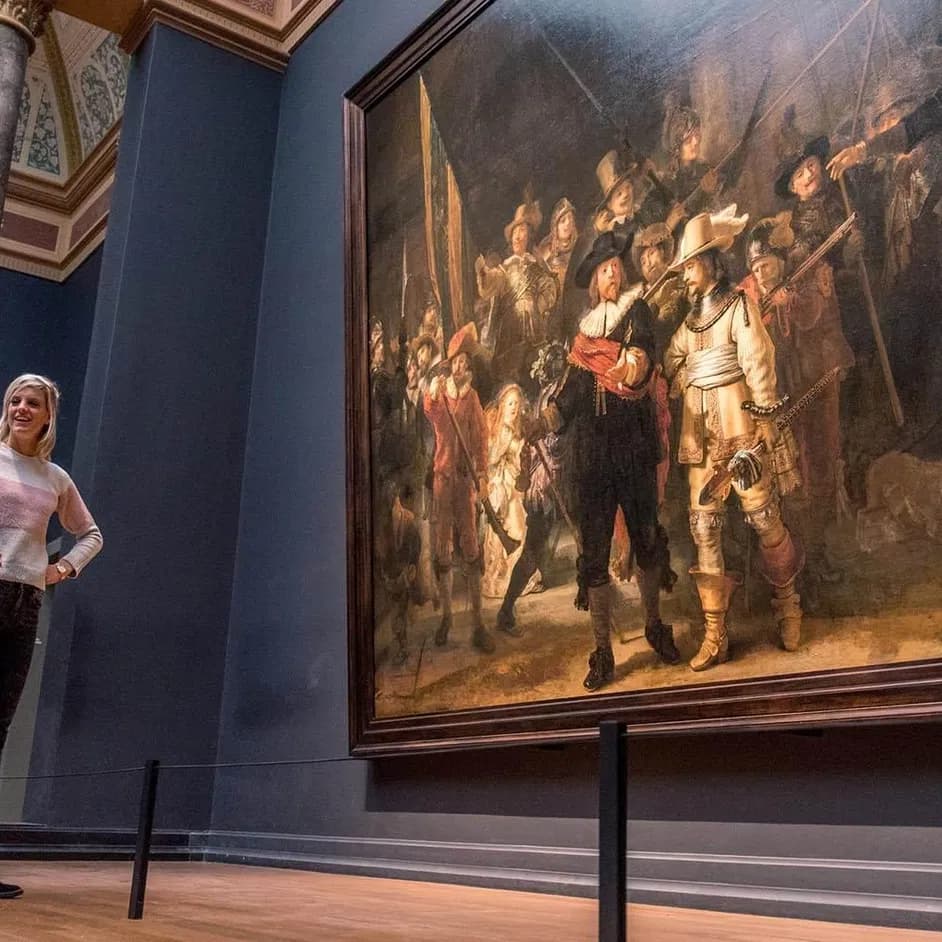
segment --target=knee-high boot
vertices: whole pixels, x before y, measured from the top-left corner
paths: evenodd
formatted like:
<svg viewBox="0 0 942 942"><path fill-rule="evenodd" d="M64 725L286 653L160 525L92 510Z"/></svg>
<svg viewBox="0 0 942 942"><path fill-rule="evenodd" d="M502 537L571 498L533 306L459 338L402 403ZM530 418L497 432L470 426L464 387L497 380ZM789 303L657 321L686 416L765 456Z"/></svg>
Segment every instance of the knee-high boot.
<svg viewBox="0 0 942 942"><path fill-rule="evenodd" d="M771 604L778 625L783 647L788 651L795 651L799 647L803 614L799 595L796 588L796 580L804 565L804 555L800 542L783 526L784 533L779 541L770 546L760 544L761 568L764 576L771 586L773 595Z"/></svg>
<svg viewBox="0 0 942 942"><path fill-rule="evenodd" d="M690 662L690 667L695 671L705 670L728 659L728 637L726 620L731 596L743 579L736 573L708 573L693 567L690 572L695 581L703 610L705 626L705 635L699 651Z"/></svg>

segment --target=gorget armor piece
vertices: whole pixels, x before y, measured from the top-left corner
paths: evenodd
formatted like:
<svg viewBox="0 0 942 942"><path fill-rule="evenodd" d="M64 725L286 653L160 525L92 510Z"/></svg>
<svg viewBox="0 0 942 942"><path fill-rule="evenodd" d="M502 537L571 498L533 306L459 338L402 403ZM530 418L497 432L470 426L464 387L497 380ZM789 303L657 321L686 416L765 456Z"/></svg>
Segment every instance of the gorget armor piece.
<svg viewBox="0 0 942 942"><path fill-rule="evenodd" d="M692 333L700 333L712 327L741 295L735 291L717 286L710 294L694 302L692 309L686 320L686 326ZM746 323L748 327L748 313L746 308Z"/></svg>

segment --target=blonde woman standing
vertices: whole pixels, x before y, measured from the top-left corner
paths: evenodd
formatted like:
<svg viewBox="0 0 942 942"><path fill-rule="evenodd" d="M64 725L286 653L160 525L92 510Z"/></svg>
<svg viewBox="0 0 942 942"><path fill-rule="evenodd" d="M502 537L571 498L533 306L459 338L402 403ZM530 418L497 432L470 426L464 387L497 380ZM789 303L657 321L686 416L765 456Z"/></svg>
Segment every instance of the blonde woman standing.
<svg viewBox="0 0 942 942"><path fill-rule="evenodd" d="M32 658L43 592L46 587L77 576L102 547L102 535L68 474L49 459L55 445L59 392L54 382L37 374L23 374L12 381L5 392L0 420L0 754L24 687ZM49 564L46 549L47 526L54 512L65 530L77 538L74 547L55 564ZM0 883L0 899L16 898L23 892L17 885Z"/></svg>
<svg viewBox="0 0 942 942"><path fill-rule="evenodd" d="M495 402L485 411L485 420L488 432L488 466L489 498L508 535L522 544L526 531L526 513L523 502L523 491L518 489L521 473L521 456L524 445L523 418L526 405L521 387L515 383L503 387ZM483 540L484 572L482 583L482 594L489 598L503 598L507 590L511 572L521 552L521 547L508 555L493 528L487 528Z"/></svg>

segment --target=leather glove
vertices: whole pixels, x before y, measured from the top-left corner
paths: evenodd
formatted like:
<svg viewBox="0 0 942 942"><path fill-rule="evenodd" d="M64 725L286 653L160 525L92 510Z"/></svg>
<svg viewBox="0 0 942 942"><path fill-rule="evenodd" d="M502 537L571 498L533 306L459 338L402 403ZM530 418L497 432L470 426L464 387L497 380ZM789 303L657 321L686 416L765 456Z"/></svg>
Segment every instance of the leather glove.
<svg viewBox="0 0 942 942"><path fill-rule="evenodd" d="M772 455L780 437L780 433L776 424L774 421L757 421L757 428L758 437L764 444L768 455Z"/></svg>

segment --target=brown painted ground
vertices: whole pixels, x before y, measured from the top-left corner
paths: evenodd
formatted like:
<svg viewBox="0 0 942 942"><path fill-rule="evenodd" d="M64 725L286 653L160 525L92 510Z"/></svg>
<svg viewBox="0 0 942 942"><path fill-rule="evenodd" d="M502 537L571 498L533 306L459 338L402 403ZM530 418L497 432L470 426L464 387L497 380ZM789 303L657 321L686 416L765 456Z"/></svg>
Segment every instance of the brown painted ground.
<svg viewBox="0 0 942 942"><path fill-rule="evenodd" d="M596 901L522 892L216 864L152 863L144 919L132 922L126 919L131 864L112 862L5 862L1 865L6 879L17 878L27 892L20 900L0 901L0 942L121 942L171 940L175 942L309 942L440 942L445 939L455 942L590 942L598 937ZM635 905L628 905L628 937L634 942L756 942L927 942L940 939L936 933Z"/></svg>
<svg viewBox="0 0 942 942"><path fill-rule="evenodd" d="M793 654L780 649L768 601L768 590L755 575L736 595L730 617L731 660L705 673L693 673L685 663L697 651L702 635L702 620L690 580L684 575L671 596L663 596L663 618L673 623L676 642L686 661L674 667L659 662L640 634L643 623L634 582L617 586L620 600L616 607L616 682L603 692L623 691L736 680L942 657L942 547L927 540L895 545L890 551L869 555L857 550L851 534L844 534L832 542L832 555L844 572L843 580L833 585L817 580L804 588L811 611L805 614L802 648ZM382 625L377 639L377 716L399 715L581 696L588 654L593 645L588 613L573 608L574 584L564 584L519 600L516 620L525 633L520 639L493 632L498 650L492 655L480 654L470 647L470 622L463 599L457 598L454 628L446 646L436 648L432 637L440 619L430 604L417 611L410 632L411 655L405 666L393 667L388 658L391 641L387 623ZM493 629L499 600L485 600L485 622ZM677 558L675 568L685 571L684 560ZM561 552L560 563L572 568Z"/></svg>

